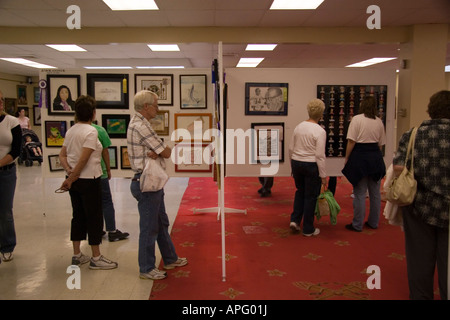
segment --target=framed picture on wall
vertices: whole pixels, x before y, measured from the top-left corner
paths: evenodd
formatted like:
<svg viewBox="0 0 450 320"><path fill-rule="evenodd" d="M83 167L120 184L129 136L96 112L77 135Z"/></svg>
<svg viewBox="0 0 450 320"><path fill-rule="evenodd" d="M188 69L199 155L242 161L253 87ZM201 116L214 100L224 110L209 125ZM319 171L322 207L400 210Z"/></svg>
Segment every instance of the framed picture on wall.
<svg viewBox="0 0 450 320"><path fill-rule="evenodd" d="M175 141L178 142L185 141L183 142L191 141L195 141L200 142L204 141L211 142L212 140L212 135L210 130L207 130L212 128L212 113L178 113L174 115L175 129Z"/></svg>
<svg viewBox="0 0 450 320"><path fill-rule="evenodd" d="M153 92L158 95L158 105L163 106L173 106L173 74L135 74L135 92L143 90L148 90Z"/></svg>
<svg viewBox="0 0 450 320"><path fill-rule="evenodd" d="M51 172L58 171L64 171L64 169L59 159L59 155L48 155L49 167L49 168Z"/></svg>
<svg viewBox="0 0 450 320"><path fill-rule="evenodd" d="M122 146L120 147L121 169L131 169L131 167L128 155L128 151L127 146Z"/></svg>
<svg viewBox="0 0 450 320"><path fill-rule="evenodd" d="M62 147L67 129L67 122L65 121L45 121L45 135L46 147Z"/></svg>
<svg viewBox="0 0 450 320"><path fill-rule="evenodd" d="M4 111L10 115L15 116L16 116L17 108L17 99L13 98L5 98L5 100Z"/></svg>
<svg viewBox="0 0 450 320"><path fill-rule="evenodd" d="M212 172L212 169L214 160L213 147L211 144L189 143L180 143L175 146L173 151L175 155L175 172ZM207 155L211 155L208 157Z"/></svg>
<svg viewBox="0 0 450 320"><path fill-rule="evenodd" d="M245 83L245 115L288 115L288 83Z"/></svg>
<svg viewBox="0 0 450 320"><path fill-rule="evenodd" d="M50 73L47 77L47 93L48 115L67 115L74 116L74 107L76 99L80 96L80 75L51 75Z"/></svg>
<svg viewBox="0 0 450 320"><path fill-rule="evenodd" d="M155 132L159 135L169 135L169 111L165 110L159 110L157 113L156 117L150 120L151 125Z"/></svg>
<svg viewBox="0 0 450 320"><path fill-rule="evenodd" d="M117 156L117 146L109 146L108 149L109 156L110 162L110 169L118 169Z"/></svg>
<svg viewBox="0 0 450 320"><path fill-rule="evenodd" d="M253 129L252 140L252 162L255 163L274 161L284 162L284 123L252 123L251 128Z"/></svg>
<svg viewBox="0 0 450 320"><path fill-rule="evenodd" d="M33 124L36 126L41 126L42 121L41 120L41 108L37 105L33 105Z"/></svg>
<svg viewBox="0 0 450 320"><path fill-rule="evenodd" d="M130 114L102 114L102 125L105 129L110 137L111 138L126 138L127 133L128 125L130 121Z"/></svg>
<svg viewBox="0 0 450 320"><path fill-rule="evenodd" d="M87 94L95 98L97 102L97 108L112 109L128 109L128 74L87 74Z"/></svg>
<svg viewBox="0 0 450 320"><path fill-rule="evenodd" d="M180 109L207 109L207 75L180 75Z"/></svg>
<svg viewBox="0 0 450 320"><path fill-rule="evenodd" d="M17 85L17 100L19 107L20 105L24 105L26 106L28 102L27 99L27 86L25 85Z"/></svg>

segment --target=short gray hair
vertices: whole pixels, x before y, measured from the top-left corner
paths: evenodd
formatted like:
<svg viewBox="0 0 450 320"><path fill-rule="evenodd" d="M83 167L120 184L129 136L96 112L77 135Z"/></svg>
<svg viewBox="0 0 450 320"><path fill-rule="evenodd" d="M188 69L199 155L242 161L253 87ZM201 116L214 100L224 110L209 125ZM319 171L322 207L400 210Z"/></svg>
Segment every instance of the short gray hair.
<svg viewBox="0 0 450 320"><path fill-rule="evenodd" d="M319 99L312 99L307 105L307 109L309 117L314 120L320 120L320 119L322 116L325 109L325 105L323 101Z"/></svg>
<svg viewBox="0 0 450 320"><path fill-rule="evenodd" d="M138 92L137 92L134 98L134 108L137 112L141 111L146 103L152 105L154 104L156 98L157 99L158 98L157 94L151 91L147 90L143 90Z"/></svg>

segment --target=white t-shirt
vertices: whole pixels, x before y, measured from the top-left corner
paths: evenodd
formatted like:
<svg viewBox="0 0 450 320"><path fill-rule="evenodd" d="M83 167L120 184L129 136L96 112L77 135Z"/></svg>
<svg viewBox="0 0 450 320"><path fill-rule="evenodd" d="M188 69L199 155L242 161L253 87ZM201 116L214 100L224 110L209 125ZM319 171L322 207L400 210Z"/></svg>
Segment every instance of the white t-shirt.
<svg viewBox="0 0 450 320"><path fill-rule="evenodd" d="M94 150L89 159L86 165L82 170L79 178L86 179L92 179L100 177L102 174L101 164L102 150L102 146L98 138L98 132L94 127L88 124L81 123L77 123L68 130L63 144L67 149L67 157L68 163L73 169L76 166L82 153L82 148L89 148Z"/></svg>
<svg viewBox="0 0 450 320"><path fill-rule="evenodd" d="M308 121L304 121L298 124L294 130L293 136L291 140L289 149L293 160L305 162L316 162L319 170L319 175L322 179L326 177L326 167L325 162L326 158L325 154L326 140L326 132L320 125Z"/></svg>
<svg viewBox="0 0 450 320"><path fill-rule="evenodd" d="M11 133L11 130L18 125L19 125L18 119L15 117L8 115L6 115L3 120L3 121L0 122L0 158L2 158L8 154L11 150L11 146L13 139L13 137Z"/></svg>
<svg viewBox="0 0 450 320"><path fill-rule="evenodd" d="M364 114L360 114L353 117L348 128L347 139L351 139L357 143L377 143L380 147L386 143L386 138L384 126L380 118L376 117L376 119L367 118Z"/></svg>

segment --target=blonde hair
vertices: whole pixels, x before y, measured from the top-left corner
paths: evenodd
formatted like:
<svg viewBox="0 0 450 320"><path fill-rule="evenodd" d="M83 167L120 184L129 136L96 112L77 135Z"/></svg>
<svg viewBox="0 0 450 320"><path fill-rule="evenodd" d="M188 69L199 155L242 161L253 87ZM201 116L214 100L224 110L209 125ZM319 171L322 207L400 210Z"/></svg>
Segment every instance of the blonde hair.
<svg viewBox="0 0 450 320"><path fill-rule="evenodd" d="M319 121L322 116L325 109L325 106L323 101L319 99L312 99L307 105L307 109L309 117L314 120Z"/></svg>
<svg viewBox="0 0 450 320"><path fill-rule="evenodd" d="M137 92L134 98L134 110L138 112L142 110L145 104L146 103L150 105L153 105L155 101L158 97L157 94L151 91L147 90L143 90L138 92Z"/></svg>

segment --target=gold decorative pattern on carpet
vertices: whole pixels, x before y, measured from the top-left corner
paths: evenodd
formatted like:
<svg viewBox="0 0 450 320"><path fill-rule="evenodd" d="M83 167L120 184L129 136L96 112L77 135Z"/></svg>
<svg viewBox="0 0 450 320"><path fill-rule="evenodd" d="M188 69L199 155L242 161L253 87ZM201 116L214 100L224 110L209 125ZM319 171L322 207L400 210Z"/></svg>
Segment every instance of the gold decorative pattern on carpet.
<svg viewBox="0 0 450 320"><path fill-rule="evenodd" d="M310 282L299 281L297 282L293 282L294 286L300 289L309 291L309 295L315 297L316 300L321 300L333 298L338 297L344 297L352 299L365 300L370 299L370 295L362 291L368 290L365 282L359 282L357 281L348 283L332 282L320 282L315 284Z"/></svg>
<svg viewBox="0 0 450 320"><path fill-rule="evenodd" d="M165 289L168 285L163 283L158 282L154 282L152 287L152 291L155 292L159 292Z"/></svg>
<svg viewBox="0 0 450 320"><path fill-rule="evenodd" d="M322 256L311 253L306 254L308 255L302 256L305 258L310 259L314 261L320 259L318 258L322 258Z"/></svg>
<svg viewBox="0 0 450 320"><path fill-rule="evenodd" d="M276 269L273 270L267 270L267 271L270 277L271 276L275 276L282 277L287 273Z"/></svg>
<svg viewBox="0 0 450 320"><path fill-rule="evenodd" d="M348 246L350 245L348 241L344 241L341 240L334 242L335 245L340 246Z"/></svg>
<svg viewBox="0 0 450 320"><path fill-rule="evenodd" d="M229 299L233 299L242 294L244 294L244 292L241 292L232 288L230 288L225 291L219 293L225 296L229 298Z"/></svg>
<svg viewBox="0 0 450 320"><path fill-rule="evenodd" d="M182 247L194 247L195 243L196 242L192 242L186 241L182 243L180 243L181 248Z"/></svg>
<svg viewBox="0 0 450 320"><path fill-rule="evenodd" d="M261 241L263 242L258 242L258 246L263 247L269 247L273 245L273 243L265 241Z"/></svg>
<svg viewBox="0 0 450 320"><path fill-rule="evenodd" d="M288 237L290 233L290 229L280 228L272 228L272 231L276 233L279 237L284 238Z"/></svg>
<svg viewBox="0 0 450 320"><path fill-rule="evenodd" d="M225 261L227 261L227 262L233 259L237 258L237 256L231 255L227 253L225 255ZM222 257L223 256L218 256L217 258L221 259Z"/></svg>
<svg viewBox="0 0 450 320"><path fill-rule="evenodd" d="M178 271L171 274L172 277L172 275L177 278L186 277L186 278L190 276L190 271L188 271L178 270Z"/></svg>
<svg viewBox="0 0 450 320"><path fill-rule="evenodd" d="M403 254L401 254L395 253L394 252L387 256L391 258L392 258L402 261L404 260L406 256Z"/></svg>
<svg viewBox="0 0 450 320"><path fill-rule="evenodd" d="M188 227L195 227L199 224L196 222L190 222L183 224Z"/></svg>

